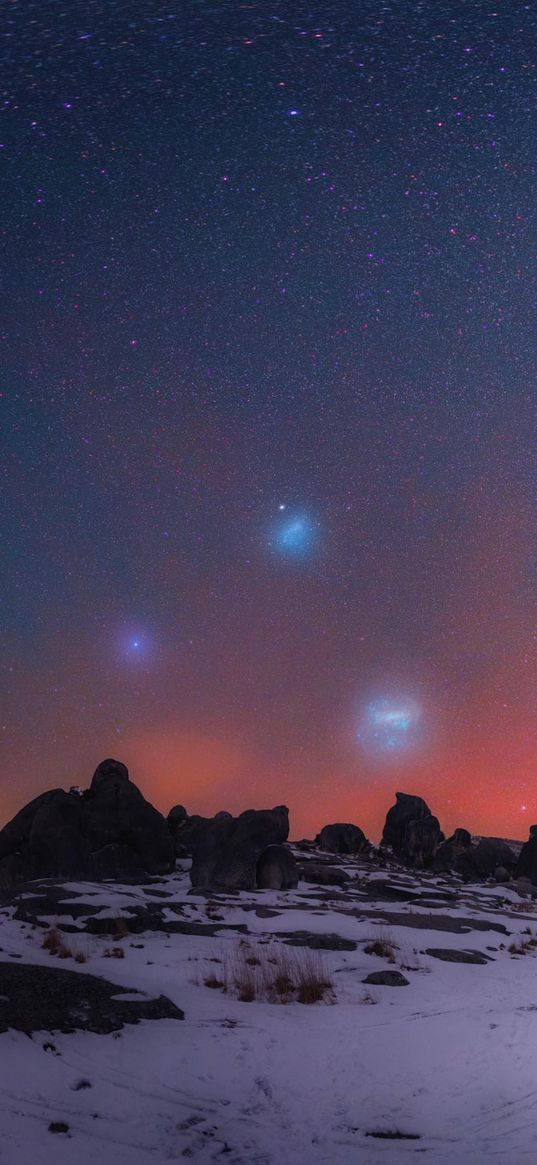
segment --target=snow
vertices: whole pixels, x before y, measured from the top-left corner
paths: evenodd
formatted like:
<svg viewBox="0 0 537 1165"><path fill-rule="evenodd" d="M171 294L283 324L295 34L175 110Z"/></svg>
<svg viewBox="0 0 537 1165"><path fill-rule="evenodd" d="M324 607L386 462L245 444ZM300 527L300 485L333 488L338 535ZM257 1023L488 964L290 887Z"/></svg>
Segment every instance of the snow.
<svg viewBox="0 0 537 1165"><path fill-rule="evenodd" d="M537 933L537 912L516 910L522 902L514 888L486 886L464 887L453 880L399 876L348 861L344 868L361 879L345 891L304 885L286 894L266 891L211 900L188 894L188 875L181 871L158 884L174 896L157 900L141 887L69 883L64 887L108 916L128 915L129 905L159 903L166 918L208 923L211 912L224 917L215 936L144 932L120 940L125 958L102 958L114 940L82 933L64 936L71 947L88 956L84 964L63 960L60 967L101 976L131 991L166 995L185 1012L185 1021L144 1021L111 1035L8 1032L0 1036L0 1162L4 1165L97 1165L157 1165L186 1159L205 1165L222 1160L234 1165L381 1165L418 1160L417 1153L436 1165L504 1165L534 1161L537 1130L537 955L513 957L506 948L529 927ZM334 1002L307 1005L246 1002L205 986L203 979L235 956L243 936L225 926L247 924L249 948L262 954L281 947L275 933L303 931L355 940L356 951L322 951L320 957L334 984ZM41 947L43 930L14 919L12 907L0 914L0 958L55 966L55 959ZM396 970L403 962L409 987L397 988L364 986L367 973L389 968L386 959L364 953L364 942L381 934L396 944ZM422 891L428 904L436 892L450 890L457 900L432 907L383 899L382 886L388 878L391 885ZM482 951L492 959L485 965L446 963L422 953L432 947ZM485 928L456 933L434 929L435 915L505 925L509 936ZM383 912L420 916L430 927L395 926L381 918ZM367 1134L396 1131L417 1139L381 1139ZM259 917L254 911L259 905L283 912L274 917ZM49 1133L50 1121L66 1122L69 1133ZM377 887L378 899L364 893Z"/></svg>

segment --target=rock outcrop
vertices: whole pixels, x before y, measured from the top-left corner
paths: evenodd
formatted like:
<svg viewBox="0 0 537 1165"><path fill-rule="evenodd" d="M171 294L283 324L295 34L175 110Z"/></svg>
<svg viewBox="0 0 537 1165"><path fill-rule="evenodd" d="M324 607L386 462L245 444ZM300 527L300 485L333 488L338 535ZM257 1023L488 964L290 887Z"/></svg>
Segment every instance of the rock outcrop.
<svg viewBox="0 0 537 1165"><path fill-rule="evenodd" d="M335 823L323 826L315 840L320 849L330 853L354 855L369 852L370 844L362 830L356 825L349 823Z"/></svg>
<svg viewBox="0 0 537 1165"><path fill-rule="evenodd" d="M257 862L266 846L283 844L287 839L289 831L288 808L282 805L270 810L247 810L237 818L222 813L211 819L197 819L189 840L192 856L191 882L194 887L254 890L257 884ZM193 819L189 819L188 826Z"/></svg>
<svg viewBox="0 0 537 1165"><path fill-rule="evenodd" d="M444 841L437 850L432 866L434 873L453 872L466 876L475 871L475 865L472 860L472 840L470 832L463 828L457 828L451 837Z"/></svg>
<svg viewBox="0 0 537 1165"><path fill-rule="evenodd" d="M292 852L285 844L271 844L263 850L257 862L256 871L256 883L258 889L286 890L296 888L299 880L299 868Z"/></svg>
<svg viewBox="0 0 537 1165"><path fill-rule="evenodd" d="M509 874L514 874L517 864L517 857L505 840L495 837L482 837L472 855L477 871L478 876L482 878L494 876L500 867Z"/></svg>
<svg viewBox="0 0 537 1165"><path fill-rule="evenodd" d="M396 792L396 803L388 812L385 823L382 840L383 844L391 846L395 855L403 864L416 868L428 868L432 863L439 845L444 839L438 820L431 812L425 801L419 796Z"/></svg>
<svg viewBox="0 0 537 1165"><path fill-rule="evenodd" d="M173 841L164 817L148 802L129 778L127 768L120 762L109 759L100 764L95 772L89 789L83 794L56 789L44 793L25 806L0 832L0 883L7 889L10 882L41 877L102 878L166 873L174 867Z"/></svg>
<svg viewBox="0 0 537 1165"><path fill-rule="evenodd" d="M521 849L516 868L516 876L519 878L527 878L533 885L537 885L537 825L531 825L529 832L529 839L524 844Z"/></svg>

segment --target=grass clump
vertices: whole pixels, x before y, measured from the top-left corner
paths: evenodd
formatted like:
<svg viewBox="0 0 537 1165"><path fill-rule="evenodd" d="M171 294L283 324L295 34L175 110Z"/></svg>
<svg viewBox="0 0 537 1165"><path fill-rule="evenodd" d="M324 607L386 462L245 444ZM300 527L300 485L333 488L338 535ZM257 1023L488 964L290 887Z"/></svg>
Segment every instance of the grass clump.
<svg viewBox="0 0 537 1165"><path fill-rule="evenodd" d="M226 964L222 979L212 971L203 981L205 986L232 994L241 1002L250 1003L256 1001L285 1004L295 1002L306 1005L322 1002L331 1002L334 998L333 984L323 965L319 952L305 949L293 950L274 943L254 953L246 941L241 940Z"/></svg>
<svg viewBox="0 0 537 1165"><path fill-rule="evenodd" d="M364 947L364 953L387 959L388 963L395 964L396 960L396 945L390 936L381 935L367 941Z"/></svg>
<svg viewBox="0 0 537 1165"><path fill-rule="evenodd" d="M56 925L53 925L48 928L43 937L42 945L42 949L46 950L52 955L61 959L65 959L73 957L73 952L69 946L65 943L63 936Z"/></svg>
<svg viewBox="0 0 537 1165"><path fill-rule="evenodd" d="M204 985L209 988L214 989L218 989L225 990L226 986L224 979L220 979L213 973L205 977L203 981Z"/></svg>
<svg viewBox="0 0 537 1165"><path fill-rule="evenodd" d="M533 934L529 927L523 932L527 937L524 938L521 936L518 941L513 941L507 948L508 952L513 956L522 955L526 955L532 952L537 946L537 936Z"/></svg>

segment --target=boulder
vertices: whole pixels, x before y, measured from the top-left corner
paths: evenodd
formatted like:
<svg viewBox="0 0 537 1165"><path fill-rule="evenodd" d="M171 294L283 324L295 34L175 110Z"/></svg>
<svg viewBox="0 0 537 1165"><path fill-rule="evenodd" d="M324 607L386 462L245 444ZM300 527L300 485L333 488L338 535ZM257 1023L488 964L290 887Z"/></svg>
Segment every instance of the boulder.
<svg viewBox="0 0 537 1165"><path fill-rule="evenodd" d="M385 986L396 987L409 985L409 981L401 972L395 971L385 970L383 971L373 972L367 975L362 981L363 983L378 986Z"/></svg>
<svg viewBox="0 0 537 1165"><path fill-rule="evenodd" d="M405 864L417 868L426 868L432 865L438 846L444 839L438 820L431 812L425 801L418 796L397 792L395 805L388 811L383 832L382 843L391 846L397 858Z"/></svg>
<svg viewBox="0 0 537 1165"><path fill-rule="evenodd" d="M83 831L93 852L111 844L122 846L131 851L140 869L152 874L168 873L174 866L174 851L173 842L165 819L143 796L139 790L129 779L125 766L115 761L105 761L97 769L90 788L83 801Z"/></svg>
<svg viewBox="0 0 537 1165"><path fill-rule="evenodd" d="M89 788L81 798L78 791L68 793L61 789L50 790L30 802L0 832L0 881L5 885L10 879L25 880L41 877L67 877L88 878L132 876L167 872L173 868L173 842L164 818L147 802L128 776L128 770L120 762L109 759L98 766Z"/></svg>
<svg viewBox="0 0 537 1165"><path fill-rule="evenodd" d="M168 814L167 819L168 825L173 835L175 836L178 830L187 820L188 816L186 808L183 805L179 804L173 807Z"/></svg>
<svg viewBox="0 0 537 1165"><path fill-rule="evenodd" d="M517 878L521 878L528 879L533 885L537 885L537 826L531 826L529 832L529 839L524 844L521 849L516 868L516 874Z"/></svg>
<svg viewBox="0 0 537 1165"><path fill-rule="evenodd" d="M510 874L514 873L517 865L517 860L516 856L509 846L503 839L494 837L482 837L472 855L479 876L484 877L494 876L497 868L502 867Z"/></svg>
<svg viewBox="0 0 537 1165"><path fill-rule="evenodd" d="M463 828L457 828L452 836L443 842L437 850L432 866L434 873L440 873L453 871L459 873L463 872L464 861L471 852L471 833Z"/></svg>
<svg viewBox="0 0 537 1165"><path fill-rule="evenodd" d="M191 842L192 858L191 881L193 886L241 890L254 890L256 886L257 862L263 850L271 844L283 844L287 839L289 830L288 809L284 806L278 806L271 810L247 810L236 819L222 813L207 821L200 820L192 832Z"/></svg>
<svg viewBox="0 0 537 1165"><path fill-rule="evenodd" d="M90 788L95 791L102 782L112 778L116 781L129 782L129 776L127 767L123 763L111 758L107 758L98 765L93 775Z"/></svg>
<svg viewBox="0 0 537 1165"><path fill-rule="evenodd" d="M297 863L291 851L287 846L278 844L271 844L262 851L257 861L256 874L257 889L289 890L298 886L299 872Z"/></svg>
<svg viewBox="0 0 537 1165"><path fill-rule="evenodd" d="M354 824L346 823L335 823L333 824L325 825L315 839L319 848L327 852L354 855L369 852L370 844L362 830Z"/></svg>
<svg viewBox="0 0 537 1165"><path fill-rule="evenodd" d="M213 885L215 868L224 860L234 827L234 820L219 816L213 818L207 818L195 817L189 818L184 828L188 831L185 844L188 850L192 855L192 864L190 874L191 883L193 887L209 887Z"/></svg>
<svg viewBox="0 0 537 1165"><path fill-rule="evenodd" d="M167 817L167 824L173 841L175 856L180 857L187 856L188 851L183 839L183 835L188 818L186 808L182 805L178 804L171 809Z"/></svg>
<svg viewBox="0 0 537 1165"><path fill-rule="evenodd" d="M308 883L324 886L342 886L351 881L350 875L346 872L328 864L320 863L308 862L302 865L300 872L300 876L302 880Z"/></svg>
<svg viewBox="0 0 537 1165"><path fill-rule="evenodd" d="M227 889L239 889L250 890L256 888L256 869L258 859L263 849L272 844L283 844L287 839L289 832L288 808L284 806L278 806L270 810L247 810L234 821L222 823L232 828L230 840L215 867L213 875L214 885Z"/></svg>

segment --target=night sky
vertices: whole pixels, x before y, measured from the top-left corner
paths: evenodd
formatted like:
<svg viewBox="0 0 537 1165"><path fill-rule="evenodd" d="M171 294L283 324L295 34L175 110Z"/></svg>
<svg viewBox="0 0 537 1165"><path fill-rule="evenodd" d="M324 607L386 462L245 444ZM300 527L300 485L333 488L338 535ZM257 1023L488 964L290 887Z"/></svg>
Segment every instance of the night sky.
<svg viewBox="0 0 537 1165"><path fill-rule="evenodd" d="M522 838L537 815L537 119L537 7L514 0L384 0L178 0L16 0L2 7L2 262L3 676L0 823L47 786L87 785L96 764L108 754L125 761L143 792L163 811L182 801L192 813L287 803L291 810L291 836L312 835L325 821L352 820L375 839L397 788L424 795L443 825Z"/></svg>

